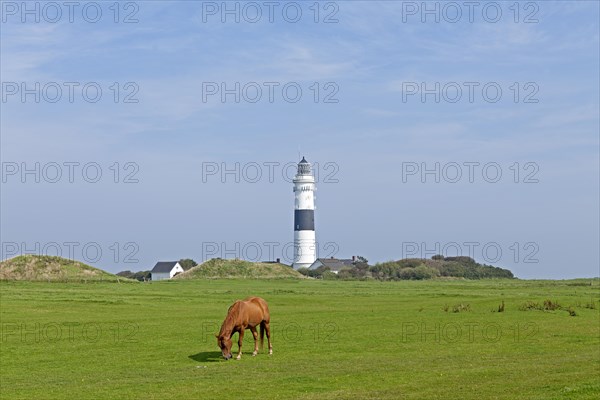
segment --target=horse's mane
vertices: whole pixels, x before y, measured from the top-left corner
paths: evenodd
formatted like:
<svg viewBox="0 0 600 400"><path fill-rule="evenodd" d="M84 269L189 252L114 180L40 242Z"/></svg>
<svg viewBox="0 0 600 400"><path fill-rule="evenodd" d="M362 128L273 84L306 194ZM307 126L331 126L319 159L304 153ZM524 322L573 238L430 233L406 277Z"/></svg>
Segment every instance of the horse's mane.
<svg viewBox="0 0 600 400"><path fill-rule="evenodd" d="M239 306L242 301L236 301L229 307L227 315L220 329L219 336L223 336L231 331L239 314Z"/></svg>

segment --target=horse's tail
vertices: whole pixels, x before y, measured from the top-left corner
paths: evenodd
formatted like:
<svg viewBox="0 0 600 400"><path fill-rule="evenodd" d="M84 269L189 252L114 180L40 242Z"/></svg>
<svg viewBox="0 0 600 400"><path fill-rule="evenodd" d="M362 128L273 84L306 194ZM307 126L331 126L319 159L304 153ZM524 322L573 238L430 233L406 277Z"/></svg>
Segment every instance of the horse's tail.
<svg viewBox="0 0 600 400"><path fill-rule="evenodd" d="M264 336L265 329L264 322L260 324L260 345L261 349L263 348Z"/></svg>

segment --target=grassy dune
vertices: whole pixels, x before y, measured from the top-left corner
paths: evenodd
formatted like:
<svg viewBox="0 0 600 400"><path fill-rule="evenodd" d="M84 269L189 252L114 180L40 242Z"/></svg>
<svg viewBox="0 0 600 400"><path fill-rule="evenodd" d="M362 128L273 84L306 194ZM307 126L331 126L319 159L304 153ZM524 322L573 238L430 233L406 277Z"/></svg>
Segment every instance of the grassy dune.
<svg viewBox="0 0 600 400"><path fill-rule="evenodd" d="M282 264L270 263L251 262L242 260L222 259L211 259L187 271L176 276L175 279L223 279L240 278L263 279L282 279L286 278L299 279L304 279L305 277L290 267Z"/></svg>
<svg viewBox="0 0 600 400"><path fill-rule="evenodd" d="M67 282L110 281L130 281L127 279L121 278L97 268L88 265L80 262L56 256L22 255L0 262L0 280L52 281Z"/></svg>
<svg viewBox="0 0 600 400"><path fill-rule="evenodd" d="M346 282L311 280L178 280L124 285L0 281L1 318L0 393L3 399L62 398L93 399L230 399L234 398L363 399L596 399L600 395L599 280L535 281L504 280L464 281ZM269 302L272 316L274 355L249 356L252 346L251 334L246 334L243 360L222 361L214 337L231 302L249 295L260 295ZM554 311L522 307L526 304L544 304L545 299L552 301ZM504 312L497 311L504 301Z"/></svg>

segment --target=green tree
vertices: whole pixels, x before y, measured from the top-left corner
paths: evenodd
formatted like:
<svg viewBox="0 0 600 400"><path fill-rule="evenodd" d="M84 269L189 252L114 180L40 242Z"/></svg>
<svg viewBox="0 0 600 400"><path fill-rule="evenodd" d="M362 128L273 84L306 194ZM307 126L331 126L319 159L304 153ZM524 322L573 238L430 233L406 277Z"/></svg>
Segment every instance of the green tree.
<svg viewBox="0 0 600 400"><path fill-rule="evenodd" d="M368 260L365 257L361 256L357 256L356 258L356 262L359 263L361 263L368 264Z"/></svg>
<svg viewBox="0 0 600 400"><path fill-rule="evenodd" d="M151 275L150 271L140 271L134 272L127 270L126 271L122 271L116 274L116 275L127 278L134 279L140 281L150 280Z"/></svg>
<svg viewBox="0 0 600 400"><path fill-rule="evenodd" d="M151 272L149 271L138 271L133 274L133 279L135 279L139 281L146 281L151 279Z"/></svg>
<svg viewBox="0 0 600 400"><path fill-rule="evenodd" d="M186 259L181 259L180 258L179 263L185 271L186 271L198 265L193 259L188 259L190 258Z"/></svg>

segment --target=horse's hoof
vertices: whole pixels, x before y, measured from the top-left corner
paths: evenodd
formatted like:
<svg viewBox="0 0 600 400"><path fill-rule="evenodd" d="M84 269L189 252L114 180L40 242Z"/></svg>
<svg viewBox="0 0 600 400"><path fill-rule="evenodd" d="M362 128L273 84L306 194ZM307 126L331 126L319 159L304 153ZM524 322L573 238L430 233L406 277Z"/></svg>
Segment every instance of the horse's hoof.
<svg viewBox="0 0 600 400"><path fill-rule="evenodd" d="M254 358L257 354L257 352L253 352L255 353L252 353L252 355Z"/></svg>
<svg viewBox="0 0 600 400"><path fill-rule="evenodd" d="M236 360L241 360L241 355L238 355L236 358Z"/></svg>
<svg viewBox="0 0 600 400"><path fill-rule="evenodd" d="M273 351L271 349L269 352L269 355L273 355Z"/></svg>

